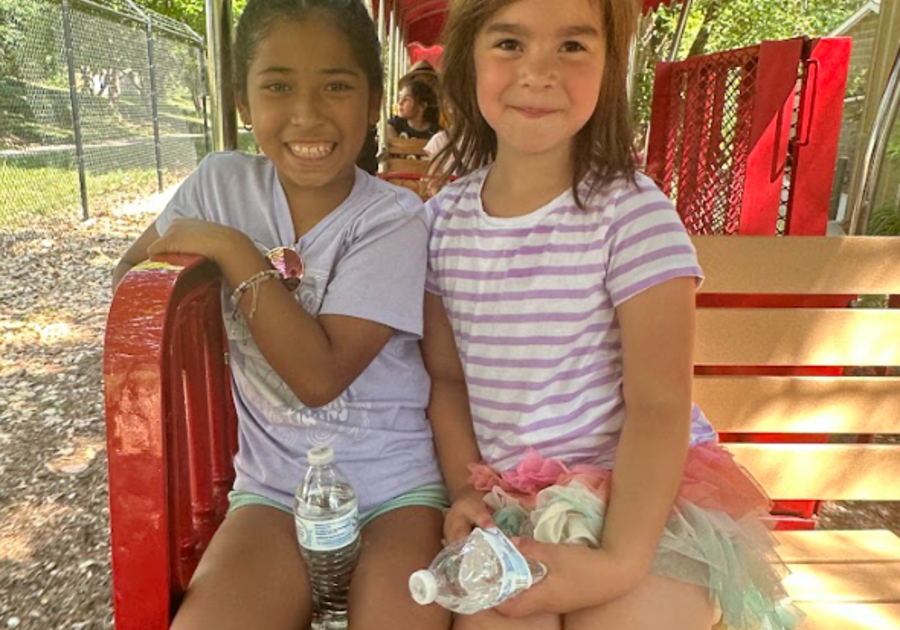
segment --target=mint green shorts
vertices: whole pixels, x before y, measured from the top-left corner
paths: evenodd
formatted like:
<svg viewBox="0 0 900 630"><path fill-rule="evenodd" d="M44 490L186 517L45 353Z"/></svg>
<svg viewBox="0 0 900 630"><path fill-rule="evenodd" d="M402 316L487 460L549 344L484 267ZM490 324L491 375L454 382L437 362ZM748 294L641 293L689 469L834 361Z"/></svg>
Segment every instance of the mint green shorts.
<svg viewBox="0 0 900 630"><path fill-rule="evenodd" d="M450 507L449 496L443 484L427 484L413 489L385 502L379 506L360 514L360 527L364 527L378 516L399 508L414 506L431 507L443 512ZM228 495L229 503L229 514L242 507L253 505L260 505L275 508L289 514L293 514L293 509L259 494L232 490Z"/></svg>

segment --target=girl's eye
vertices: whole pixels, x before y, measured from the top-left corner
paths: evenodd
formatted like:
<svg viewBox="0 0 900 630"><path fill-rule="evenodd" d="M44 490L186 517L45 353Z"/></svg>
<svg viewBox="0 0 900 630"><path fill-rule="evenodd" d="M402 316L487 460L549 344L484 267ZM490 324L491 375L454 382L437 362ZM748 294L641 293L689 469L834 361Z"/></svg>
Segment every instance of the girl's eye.
<svg viewBox="0 0 900 630"><path fill-rule="evenodd" d="M286 84L282 83L272 83L266 85L264 89L271 92L285 92L289 91L290 87Z"/></svg>
<svg viewBox="0 0 900 630"><path fill-rule="evenodd" d="M329 83L326 89L327 91L332 92L344 92L352 89L352 86L346 83L339 82Z"/></svg>
<svg viewBox="0 0 900 630"><path fill-rule="evenodd" d="M495 46L497 48L504 51L516 51L521 49L521 44L517 40L511 39L506 39L498 42Z"/></svg>
<svg viewBox="0 0 900 630"><path fill-rule="evenodd" d="M565 52L581 52L587 49L580 43L576 41L570 41L563 44L562 49Z"/></svg>

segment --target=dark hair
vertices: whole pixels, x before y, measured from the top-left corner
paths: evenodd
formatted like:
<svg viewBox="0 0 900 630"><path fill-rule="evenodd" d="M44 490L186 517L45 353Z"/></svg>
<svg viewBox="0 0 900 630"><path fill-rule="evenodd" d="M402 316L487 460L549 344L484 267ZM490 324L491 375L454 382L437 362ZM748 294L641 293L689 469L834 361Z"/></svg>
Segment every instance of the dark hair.
<svg viewBox="0 0 900 630"><path fill-rule="evenodd" d="M635 175L635 163L630 111L627 94L627 79L630 47L637 20L637 3L623 0L594 0L600 10L606 45L606 61L599 99L592 117L573 139L571 159L573 174L572 188L577 205L584 206L577 186L590 174L588 197L620 176L633 180ZM454 171L459 174L470 172L488 164L497 157L497 135L480 113L475 88L474 42L481 29L493 14L518 0L457 0L452 3L444 37L443 72L443 95L454 112L454 121L448 132L449 142L436 158L440 166L449 161L457 166Z"/></svg>
<svg viewBox="0 0 900 630"><path fill-rule="evenodd" d="M381 99L383 94L383 80L382 53L375 25L361 0L249 0L239 20L233 51L235 94L239 102L246 103L249 68L255 56L259 42L265 37L274 24L287 20L300 21L313 17L319 17L329 20L346 38L351 48L354 59L364 73L368 82L370 98ZM376 156L377 150L376 131L374 127L369 131L357 164L371 173L375 172L370 165L377 164Z"/></svg>
<svg viewBox="0 0 900 630"><path fill-rule="evenodd" d="M437 95L434 89L424 81L414 77L405 78L400 81L400 87L408 89L415 102L425 106L425 111L423 115L425 121L433 126L439 126L440 122L440 109Z"/></svg>

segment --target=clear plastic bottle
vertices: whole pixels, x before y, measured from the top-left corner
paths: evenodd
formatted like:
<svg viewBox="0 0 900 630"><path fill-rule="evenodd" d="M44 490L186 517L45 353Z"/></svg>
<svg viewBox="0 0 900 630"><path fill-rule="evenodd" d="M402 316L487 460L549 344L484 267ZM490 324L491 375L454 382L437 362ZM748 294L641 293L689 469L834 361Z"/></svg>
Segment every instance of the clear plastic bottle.
<svg viewBox="0 0 900 630"><path fill-rule="evenodd" d="M410 576L409 585L413 599L422 606L435 602L447 609L460 614L473 614L482 610L494 607L534 585L546 576L547 570L543 564L527 560L504 534L497 528L484 529L476 528L469 537L448 546L438 554L428 569L417 571Z"/></svg>
<svg viewBox="0 0 900 630"><path fill-rule="evenodd" d="M315 447L308 452L309 468L295 495L294 508L296 530L300 547L309 575L312 591L314 627L341 629L347 627L347 603L351 578L357 563L360 547L358 502L354 490L333 464L334 454L330 447Z"/></svg>

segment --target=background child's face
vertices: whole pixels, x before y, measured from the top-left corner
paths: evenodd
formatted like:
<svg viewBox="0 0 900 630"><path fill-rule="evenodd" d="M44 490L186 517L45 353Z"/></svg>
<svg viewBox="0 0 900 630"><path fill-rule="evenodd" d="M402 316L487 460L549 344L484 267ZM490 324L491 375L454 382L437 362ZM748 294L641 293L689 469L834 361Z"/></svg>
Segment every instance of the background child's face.
<svg viewBox="0 0 900 630"><path fill-rule="evenodd" d="M408 88L404 88L399 92L398 103L398 114L401 118L408 119L414 119L419 112L420 108L414 97Z"/></svg>
<svg viewBox="0 0 900 630"><path fill-rule="evenodd" d="M597 105L605 66L605 42L599 10L594 0L520 0L501 9L488 19L476 38L474 55L475 61L477 98L481 113L497 134L499 152L509 149L527 153L563 152L568 150L574 137L591 118Z"/></svg>
<svg viewBox="0 0 900 630"><path fill-rule="evenodd" d="M327 20L312 18L301 21L284 21L274 24L259 43L248 73L246 102L240 105L242 120L253 125L253 131L261 150L274 164L287 193L301 189L351 185L355 176L354 165L363 145L369 126L378 120L378 100L371 97L367 78L353 56L352 50L344 35Z"/></svg>

